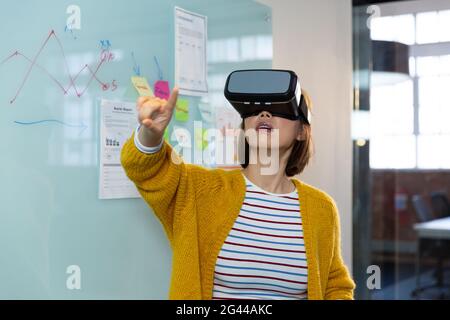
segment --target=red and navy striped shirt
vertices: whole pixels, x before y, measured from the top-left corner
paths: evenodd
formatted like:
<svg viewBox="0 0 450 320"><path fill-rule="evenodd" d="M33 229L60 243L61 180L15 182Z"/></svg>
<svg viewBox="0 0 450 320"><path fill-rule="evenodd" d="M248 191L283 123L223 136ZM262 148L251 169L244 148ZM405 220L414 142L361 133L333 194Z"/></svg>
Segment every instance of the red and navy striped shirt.
<svg viewBox="0 0 450 320"><path fill-rule="evenodd" d="M246 192L245 199L240 212L233 226L220 251L215 268L213 292L213 299L287 299L294 300L307 298L307 264L304 244L301 214L297 190L286 194L277 194L268 192L258 187L244 176L246 181Z"/></svg>

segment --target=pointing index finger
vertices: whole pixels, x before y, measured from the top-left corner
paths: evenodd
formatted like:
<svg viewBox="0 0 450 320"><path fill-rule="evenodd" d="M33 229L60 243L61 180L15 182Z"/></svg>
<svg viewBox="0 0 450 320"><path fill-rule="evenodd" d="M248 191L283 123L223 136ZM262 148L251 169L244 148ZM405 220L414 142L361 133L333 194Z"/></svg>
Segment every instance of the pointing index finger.
<svg viewBox="0 0 450 320"><path fill-rule="evenodd" d="M177 101L179 90L179 88L178 87L174 87L173 91L172 89L172 94L170 96L169 100L167 102L167 107L168 105L170 109L173 109L175 106Z"/></svg>

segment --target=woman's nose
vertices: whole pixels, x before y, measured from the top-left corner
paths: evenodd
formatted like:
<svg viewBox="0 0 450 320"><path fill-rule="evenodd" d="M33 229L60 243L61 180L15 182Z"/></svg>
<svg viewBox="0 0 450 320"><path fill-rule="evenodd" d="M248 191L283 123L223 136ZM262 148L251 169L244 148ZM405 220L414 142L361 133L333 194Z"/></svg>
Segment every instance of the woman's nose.
<svg viewBox="0 0 450 320"><path fill-rule="evenodd" d="M272 116L270 112L266 111L261 111L259 115L259 117L266 117L271 118Z"/></svg>

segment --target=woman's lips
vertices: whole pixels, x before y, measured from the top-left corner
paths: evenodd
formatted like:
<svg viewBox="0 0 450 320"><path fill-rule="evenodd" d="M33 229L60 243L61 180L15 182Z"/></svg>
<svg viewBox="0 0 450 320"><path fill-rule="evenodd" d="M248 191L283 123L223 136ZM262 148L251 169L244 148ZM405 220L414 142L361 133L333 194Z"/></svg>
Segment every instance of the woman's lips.
<svg viewBox="0 0 450 320"><path fill-rule="evenodd" d="M270 133L273 128L269 123L265 122L263 122L259 123L256 127L256 131L263 131L267 133Z"/></svg>

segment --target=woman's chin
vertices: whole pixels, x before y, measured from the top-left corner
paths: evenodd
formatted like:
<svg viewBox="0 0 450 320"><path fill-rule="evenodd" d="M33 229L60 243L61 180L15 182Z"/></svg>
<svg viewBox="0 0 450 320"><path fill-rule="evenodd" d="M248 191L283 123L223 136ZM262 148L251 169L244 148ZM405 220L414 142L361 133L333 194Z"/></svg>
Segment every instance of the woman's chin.
<svg viewBox="0 0 450 320"><path fill-rule="evenodd" d="M266 143L262 142L264 143L259 143L255 145L250 145L250 148L253 149L263 150L270 149L278 149L279 147L279 145L277 144ZM273 148L272 146L273 144Z"/></svg>

